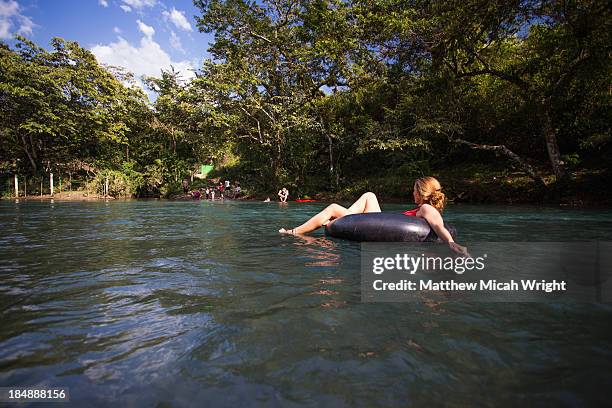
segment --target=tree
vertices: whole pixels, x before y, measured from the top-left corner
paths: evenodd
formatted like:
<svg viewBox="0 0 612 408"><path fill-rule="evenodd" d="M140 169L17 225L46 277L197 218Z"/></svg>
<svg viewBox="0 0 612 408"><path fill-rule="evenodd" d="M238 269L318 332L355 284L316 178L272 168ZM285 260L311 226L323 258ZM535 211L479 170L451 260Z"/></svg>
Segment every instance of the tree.
<svg viewBox="0 0 612 408"><path fill-rule="evenodd" d="M323 129L313 105L315 101L324 97L321 86L336 87L346 84L345 52L349 47L336 41L338 24L347 25L337 16L346 15L346 4L342 2L316 2L306 3L292 0L255 2L245 1L195 1L203 15L197 19L200 31L215 32L215 42L209 50L215 59L205 65L198 84L210 94L215 95L217 108L225 114L224 121L233 134L233 139L260 152L258 158L269 162L270 173L268 179L275 183L282 178L286 164L298 162L303 151L295 147L313 142L312 138L322 138Z"/></svg>
<svg viewBox="0 0 612 408"><path fill-rule="evenodd" d="M601 75L606 70L601 70L601 66L609 63L611 36L610 10L604 3L596 1L567 2L563 1L531 1L491 2L479 0L463 1L432 2L426 10L428 18L434 23L424 33L434 68L453 75L456 79L469 80L483 76L489 76L512 86L527 106L532 106L545 141L551 168L557 179L563 178L564 168L559 147L555 112L572 91L572 84L580 77Z"/></svg>
<svg viewBox="0 0 612 408"><path fill-rule="evenodd" d="M56 37L51 43L53 51L49 52L20 37L16 46L17 50L12 50L5 46L0 47L0 98L2 102L2 113L5 120L3 134L7 141L6 146L15 157L23 157L34 173L61 163L67 163L74 159L92 159L99 156L103 143L126 144L128 111L127 106L134 101L142 102L139 95L127 90L113 75L98 64L94 56L75 42L68 42Z"/></svg>

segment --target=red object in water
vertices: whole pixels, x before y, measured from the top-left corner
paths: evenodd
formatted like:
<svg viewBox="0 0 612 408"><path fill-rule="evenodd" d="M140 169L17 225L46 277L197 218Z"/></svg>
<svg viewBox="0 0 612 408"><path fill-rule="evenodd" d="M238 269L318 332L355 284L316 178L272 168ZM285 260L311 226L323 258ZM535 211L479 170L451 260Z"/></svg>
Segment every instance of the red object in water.
<svg viewBox="0 0 612 408"><path fill-rule="evenodd" d="M316 202L319 200L309 199L296 199L295 202L301 202L299 203L308 202Z"/></svg>

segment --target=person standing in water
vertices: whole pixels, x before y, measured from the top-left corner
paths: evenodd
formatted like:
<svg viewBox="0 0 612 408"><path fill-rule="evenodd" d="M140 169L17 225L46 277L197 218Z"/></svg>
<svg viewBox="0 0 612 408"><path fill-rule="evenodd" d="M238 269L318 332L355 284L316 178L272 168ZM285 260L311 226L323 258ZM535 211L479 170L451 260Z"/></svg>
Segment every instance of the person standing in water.
<svg viewBox="0 0 612 408"><path fill-rule="evenodd" d="M438 180L433 177L423 177L416 180L413 187L413 197L417 207L402 213L407 216L414 216L425 219L441 240L448 243L451 249L462 254L467 254L466 248L454 242L453 238L444 225L442 214L446 200L442 187ZM348 208L333 203L301 225L291 229L280 228L279 233L299 235L313 231L335 220L351 214L370 213L382 212L376 195L371 192L366 192Z"/></svg>
<svg viewBox="0 0 612 408"><path fill-rule="evenodd" d="M289 195L289 190L284 187L280 190L279 189L278 195L281 203L282 202L286 202Z"/></svg>

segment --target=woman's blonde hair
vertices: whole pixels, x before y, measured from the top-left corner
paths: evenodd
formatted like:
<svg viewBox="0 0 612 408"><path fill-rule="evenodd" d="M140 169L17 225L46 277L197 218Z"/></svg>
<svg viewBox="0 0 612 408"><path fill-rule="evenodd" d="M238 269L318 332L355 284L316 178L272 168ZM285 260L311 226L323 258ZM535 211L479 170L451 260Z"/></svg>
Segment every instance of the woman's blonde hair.
<svg viewBox="0 0 612 408"><path fill-rule="evenodd" d="M416 180L414 186L422 201L420 204L428 204L434 207L440 212L442 212L444 208L446 199L445 195L442 191L441 183L436 178L429 176L419 178Z"/></svg>

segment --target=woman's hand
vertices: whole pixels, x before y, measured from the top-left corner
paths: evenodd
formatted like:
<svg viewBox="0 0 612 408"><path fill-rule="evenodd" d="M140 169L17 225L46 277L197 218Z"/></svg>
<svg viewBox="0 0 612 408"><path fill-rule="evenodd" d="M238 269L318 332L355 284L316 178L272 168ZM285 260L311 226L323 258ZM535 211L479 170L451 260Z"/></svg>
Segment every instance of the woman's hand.
<svg viewBox="0 0 612 408"><path fill-rule="evenodd" d="M467 247L462 246L458 244L455 242L448 242L449 247L455 252L462 256L462 257L471 258L471 256L468 251Z"/></svg>

